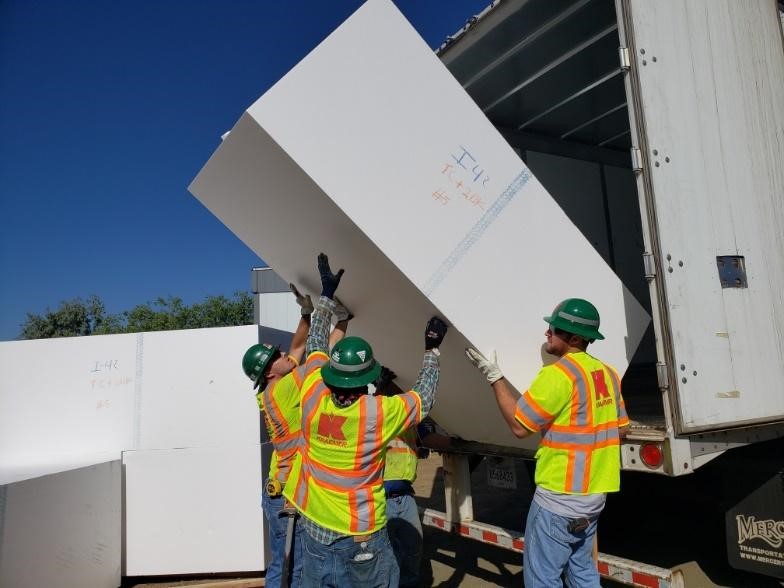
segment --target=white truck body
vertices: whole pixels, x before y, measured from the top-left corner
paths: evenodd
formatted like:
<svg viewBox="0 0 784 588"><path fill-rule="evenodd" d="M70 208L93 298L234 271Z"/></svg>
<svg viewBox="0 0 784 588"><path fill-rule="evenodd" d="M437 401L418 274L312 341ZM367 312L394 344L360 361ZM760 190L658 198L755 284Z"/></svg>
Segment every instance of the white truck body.
<svg viewBox="0 0 784 588"><path fill-rule="evenodd" d="M544 3L509 0L495 4L440 49L440 57L593 244L652 313L654 334L632 363L639 367L637 377L627 377L626 397L634 423L632 439L624 448L624 466L676 475L690 472L733 445L780 436L784 419L784 396L778 391L784 379L784 265L781 254L784 249L784 62L780 22L775 2L641 1ZM635 440L662 441L667 457L662 468L648 468L636 458ZM621 150L631 153L624 165L616 160Z"/></svg>

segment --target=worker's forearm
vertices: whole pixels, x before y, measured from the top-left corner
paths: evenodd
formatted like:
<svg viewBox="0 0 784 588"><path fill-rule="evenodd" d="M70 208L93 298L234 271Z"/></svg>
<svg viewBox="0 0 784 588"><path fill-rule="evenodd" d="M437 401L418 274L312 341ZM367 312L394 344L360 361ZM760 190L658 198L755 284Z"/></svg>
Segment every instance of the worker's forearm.
<svg viewBox="0 0 784 588"><path fill-rule="evenodd" d="M331 319L336 303L331 299L324 296L321 296L311 317L311 322L306 344L306 357L315 351L328 352L328 341Z"/></svg>
<svg viewBox="0 0 784 588"><path fill-rule="evenodd" d="M520 424L515 418L517 403L520 397L511 387L505 378L501 378L492 384L497 403L502 414L509 427L515 436L522 438L528 436L531 432Z"/></svg>
<svg viewBox="0 0 784 588"><path fill-rule="evenodd" d="M295 358L297 362L301 362L309 330L310 320L310 315L303 315L300 319L295 332L292 338L291 344L289 348L289 355Z"/></svg>
<svg viewBox="0 0 784 588"><path fill-rule="evenodd" d="M423 360L423 364L418 377L412 389L418 393L421 399L422 413L423 418L429 412L433 405L440 372L438 355L432 351L426 351Z"/></svg>

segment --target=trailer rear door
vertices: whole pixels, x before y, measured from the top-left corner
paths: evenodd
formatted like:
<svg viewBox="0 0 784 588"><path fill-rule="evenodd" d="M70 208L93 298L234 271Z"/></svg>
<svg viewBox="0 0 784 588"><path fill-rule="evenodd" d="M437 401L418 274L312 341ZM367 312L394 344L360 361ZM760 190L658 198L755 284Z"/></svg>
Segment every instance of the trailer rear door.
<svg viewBox="0 0 784 588"><path fill-rule="evenodd" d="M646 0L616 0L619 15L631 56L629 105L633 105L633 138L641 153L641 181L656 267L651 298L658 300L665 368L677 430L688 433L784 419L784 301L784 61L781 25L773 0L671 0L663 3Z"/></svg>

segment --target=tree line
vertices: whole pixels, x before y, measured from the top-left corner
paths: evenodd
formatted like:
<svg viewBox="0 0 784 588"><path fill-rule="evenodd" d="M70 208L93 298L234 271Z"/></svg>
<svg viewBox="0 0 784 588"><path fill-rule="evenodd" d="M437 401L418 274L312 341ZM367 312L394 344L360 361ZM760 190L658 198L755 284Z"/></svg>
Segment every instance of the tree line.
<svg viewBox="0 0 784 588"><path fill-rule="evenodd" d="M182 329L246 325L254 322L253 298L249 293L237 291L231 299L223 295L206 297L203 302L186 305L180 297L159 298L155 301L137 305L130 310L114 314L108 314L102 301L98 296L92 295L85 300L78 298L62 301L56 310L46 310L43 314L27 313L19 338L32 339L126 333Z"/></svg>

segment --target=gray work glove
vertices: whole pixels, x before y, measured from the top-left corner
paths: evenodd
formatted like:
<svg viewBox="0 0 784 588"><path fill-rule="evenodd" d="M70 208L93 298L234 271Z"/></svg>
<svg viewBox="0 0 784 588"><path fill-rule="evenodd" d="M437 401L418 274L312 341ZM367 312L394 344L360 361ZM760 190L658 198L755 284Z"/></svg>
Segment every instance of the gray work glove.
<svg viewBox="0 0 784 588"><path fill-rule="evenodd" d="M492 384L504 377L497 363L497 355L494 349L491 354L491 359L487 358L477 350L472 348L465 348L465 354L469 360L486 378L488 383Z"/></svg>
<svg viewBox="0 0 784 588"><path fill-rule="evenodd" d="M337 274L333 274L330 267L328 257L325 253L320 253L318 257L318 268L322 285L322 290L321 295L326 297L332 299L344 272L344 269L340 269Z"/></svg>
<svg viewBox="0 0 784 588"><path fill-rule="evenodd" d="M295 296L297 304L301 307L301 315L306 316L310 315L314 310L314 306L311 299L310 295L304 295L299 292L296 286L292 282L289 285L291 291Z"/></svg>
<svg viewBox="0 0 784 588"><path fill-rule="evenodd" d="M334 300L336 304L335 309L333 313L335 317L338 322L351 320L354 316L345 306L339 298L335 297Z"/></svg>

